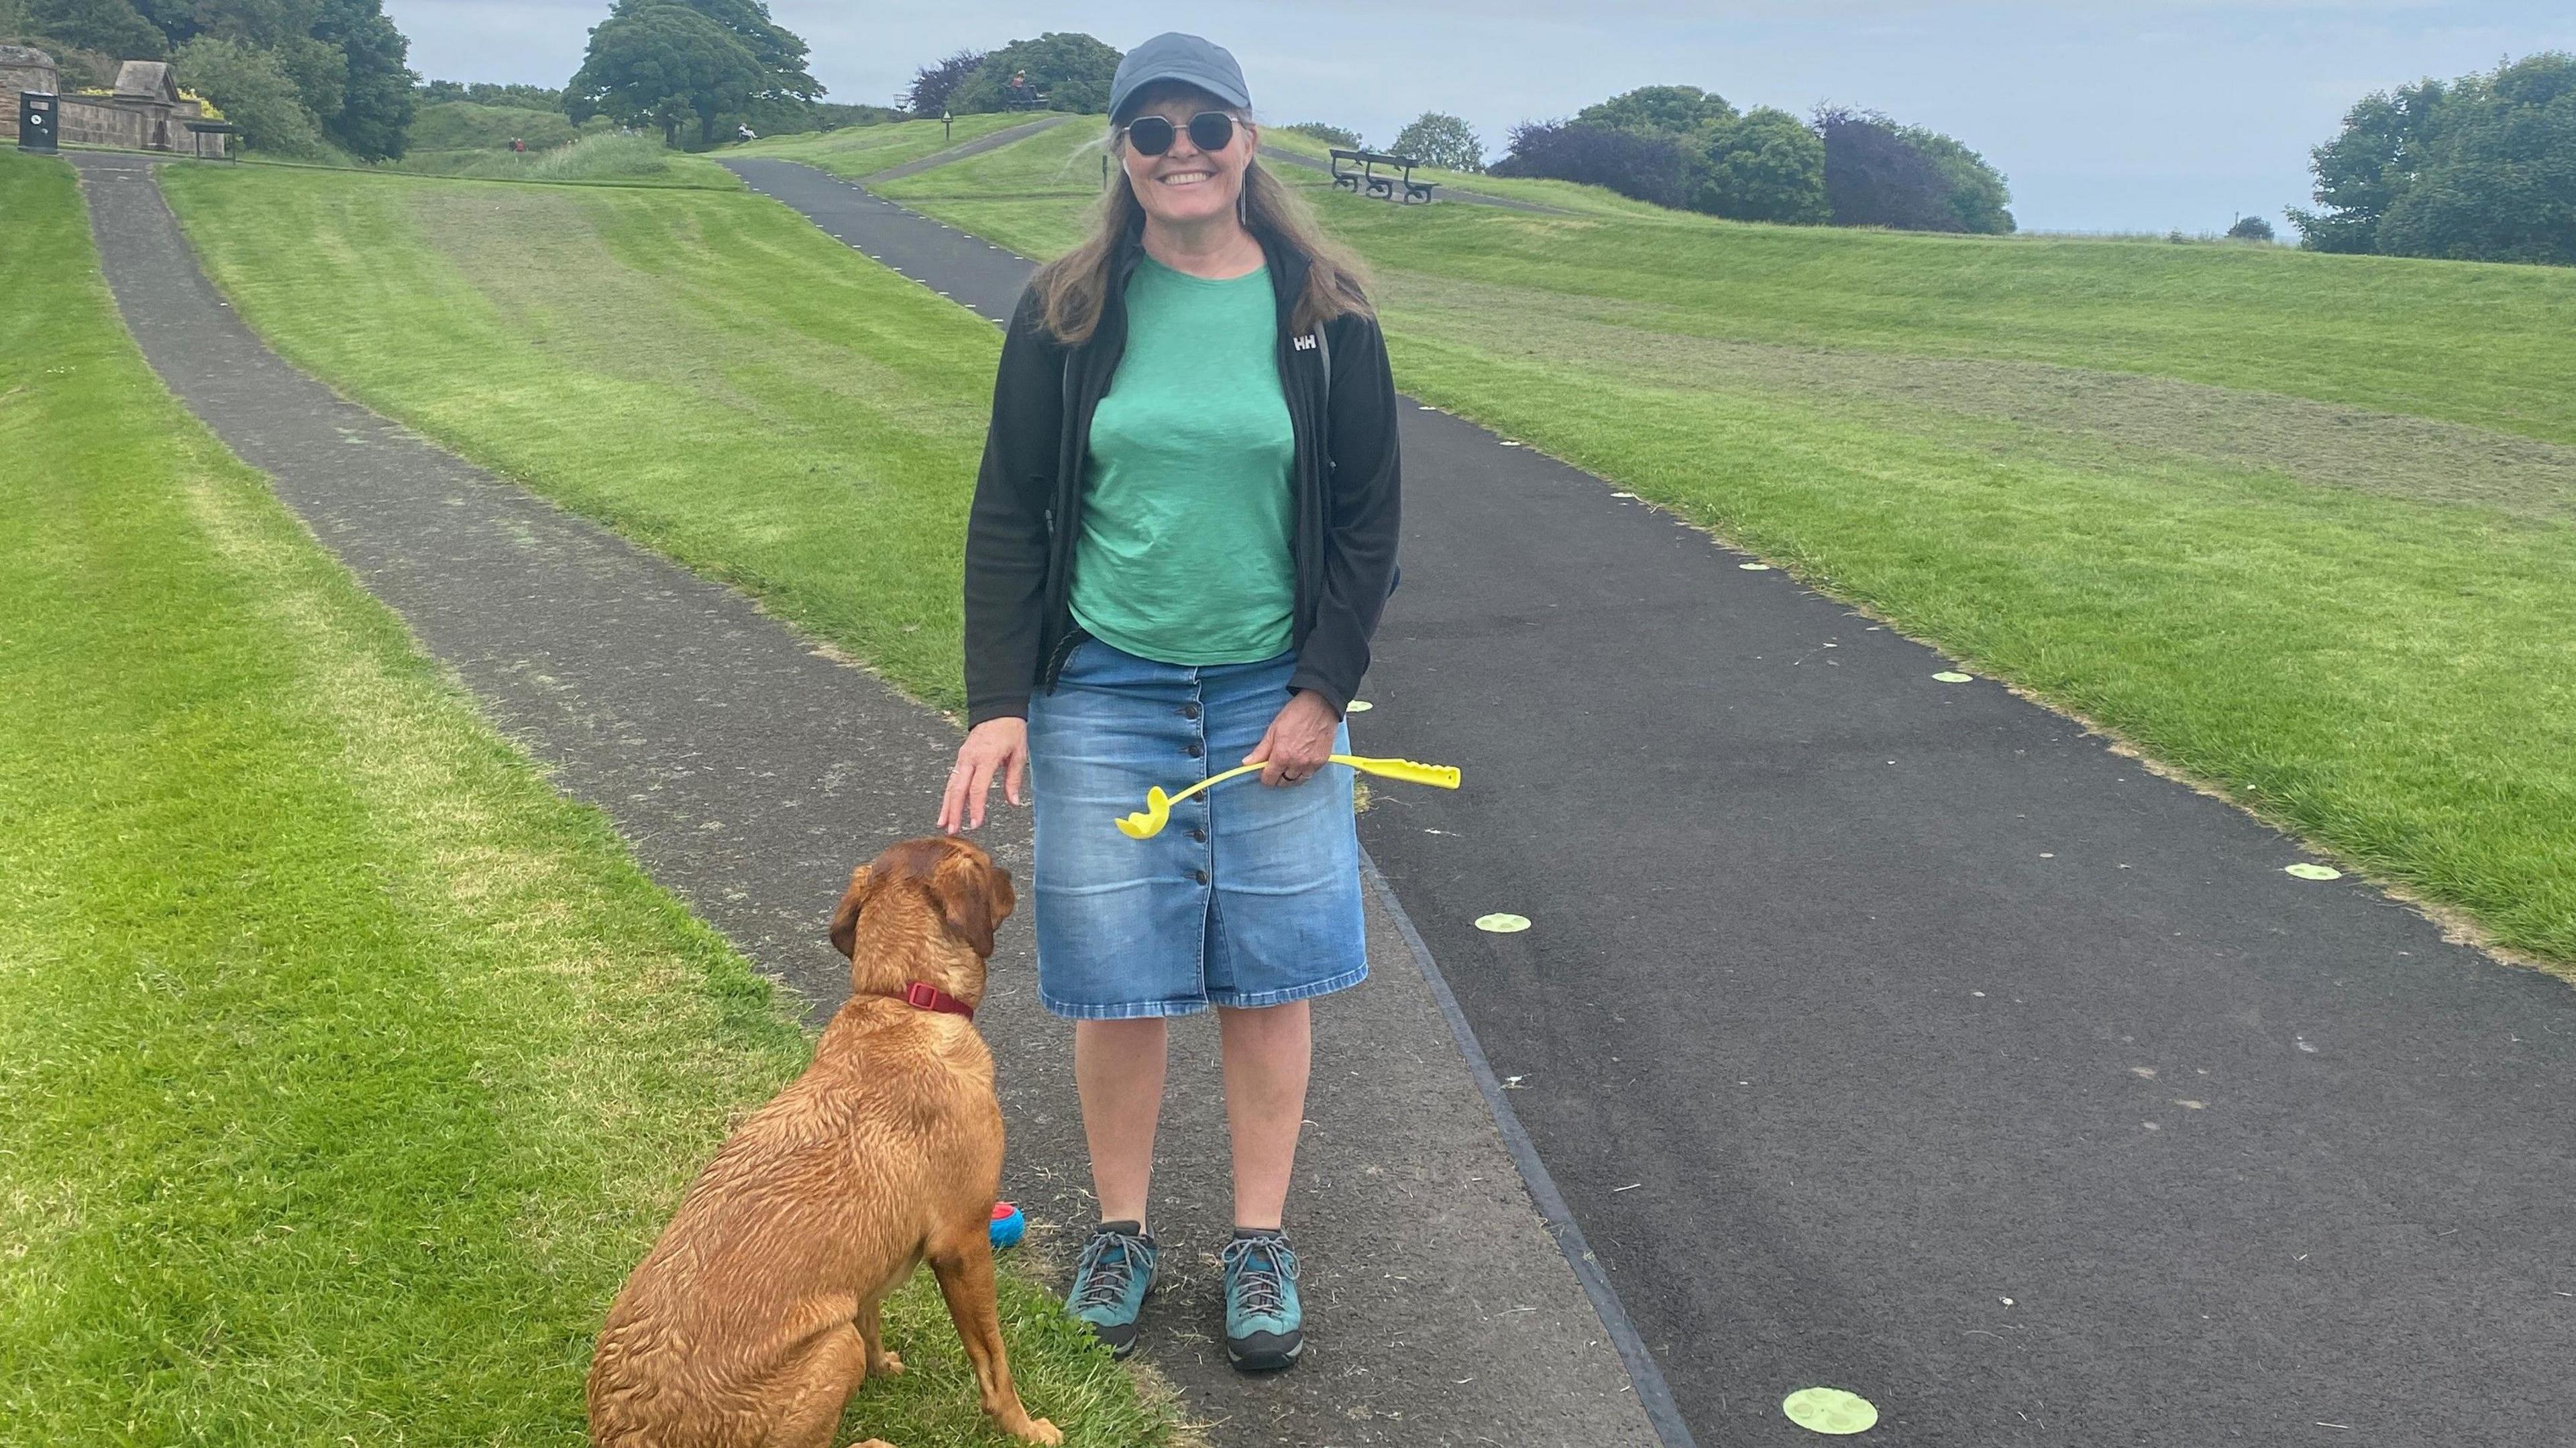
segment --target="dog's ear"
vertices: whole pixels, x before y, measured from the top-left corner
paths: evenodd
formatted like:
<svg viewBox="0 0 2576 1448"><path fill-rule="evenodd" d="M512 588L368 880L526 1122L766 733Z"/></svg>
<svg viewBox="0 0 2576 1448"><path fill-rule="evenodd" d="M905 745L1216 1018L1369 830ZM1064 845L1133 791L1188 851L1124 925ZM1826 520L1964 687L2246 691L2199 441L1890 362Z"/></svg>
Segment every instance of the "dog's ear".
<svg viewBox="0 0 2576 1448"><path fill-rule="evenodd" d="M934 872L932 883L948 929L971 946L979 957L989 957L995 946L996 929L1015 903L1007 872L987 861L962 851L952 852Z"/></svg>
<svg viewBox="0 0 2576 1448"><path fill-rule="evenodd" d="M829 928L829 939L836 951L846 957L852 956L854 948L856 923L872 880L871 866L861 865L854 870L848 887L833 913Z"/></svg>

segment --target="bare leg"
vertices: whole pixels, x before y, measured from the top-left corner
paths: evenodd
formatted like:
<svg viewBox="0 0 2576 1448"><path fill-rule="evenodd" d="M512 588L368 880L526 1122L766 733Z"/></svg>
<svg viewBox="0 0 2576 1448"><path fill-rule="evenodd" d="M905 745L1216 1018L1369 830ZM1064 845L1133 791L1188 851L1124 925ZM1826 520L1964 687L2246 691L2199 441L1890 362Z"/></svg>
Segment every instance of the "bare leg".
<svg viewBox="0 0 2576 1448"><path fill-rule="evenodd" d="M787 1401L766 1442L780 1448L829 1448L843 1411L866 1374L866 1350L858 1332L846 1323L820 1337L788 1378L785 1390Z"/></svg>
<svg viewBox="0 0 2576 1448"><path fill-rule="evenodd" d="M1167 1032L1164 1018L1075 1021L1075 1071L1102 1221L1145 1221L1158 1116L1166 1079Z"/></svg>
<svg viewBox="0 0 2576 1448"><path fill-rule="evenodd" d="M1061 1443L1062 1435L1049 1421L1030 1418L1014 1389L999 1324L992 1257L985 1223L977 1222L972 1233L935 1249L929 1261L978 1381L982 1408L1001 1430L1024 1440L1049 1445Z"/></svg>
<svg viewBox="0 0 2576 1448"><path fill-rule="evenodd" d="M1232 1149L1236 1226L1278 1229L1292 1170L1311 1066L1311 1015L1308 1002L1302 1000L1274 1006L1244 1009L1218 1008L1227 1106Z"/></svg>
<svg viewBox="0 0 2576 1448"><path fill-rule="evenodd" d="M894 1376L904 1371L904 1366L896 1354L884 1350L882 1342L882 1325L880 1304L870 1303L857 1314L856 1325L865 1347L867 1374L875 1376Z"/></svg>

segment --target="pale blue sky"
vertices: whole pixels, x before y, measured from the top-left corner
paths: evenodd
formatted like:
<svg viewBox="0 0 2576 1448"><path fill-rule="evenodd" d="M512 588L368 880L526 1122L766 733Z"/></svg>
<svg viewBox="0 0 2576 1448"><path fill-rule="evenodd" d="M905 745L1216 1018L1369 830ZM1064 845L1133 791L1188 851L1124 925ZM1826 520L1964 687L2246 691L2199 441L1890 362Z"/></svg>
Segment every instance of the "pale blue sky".
<svg viewBox="0 0 2576 1448"><path fill-rule="evenodd" d="M887 104L918 66L965 45L984 48L1050 30L1084 30L1122 49L1163 28L1185 28L1229 47L1243 64L1259 113L1272 122L1319 119L1357 128L1378 144L1426 108L1462 114L1497 156L1512 123L1559 117L1616 91L1648 83L1693 83L1742 105L1773 104L1802 114L1822 99L1872 108L1958 136L2007 173L2024 228L2058 230L2218 230L2242 211L2271 216L2307 197L2306 155L2359 95L2427 75L2450 76L2543 49L2576 49L2576 3L2533 0L2130 0L2120 5L1829 0L1682 3L1678 0L1309 0L1293 5L1216 1L1039 5L973 0L890 7L811 0L771 0L774 15L810 42L813 70L835 100ZM607 0L387 0L387 9L413 41L412 65L428 77L560 84L578 67L588 28L606 14Z"/></svg>

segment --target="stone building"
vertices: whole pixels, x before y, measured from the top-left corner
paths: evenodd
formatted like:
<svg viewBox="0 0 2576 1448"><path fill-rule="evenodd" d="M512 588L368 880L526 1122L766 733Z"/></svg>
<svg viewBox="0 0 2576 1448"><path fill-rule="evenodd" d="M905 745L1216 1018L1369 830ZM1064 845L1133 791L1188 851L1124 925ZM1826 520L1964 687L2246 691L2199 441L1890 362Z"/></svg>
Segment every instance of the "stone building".
<svg viewBox="0 0 2576 1448"><path fill-rule="evenodd" d="M128 61L122 64L111 93L60 96L58 138L62 144L223 156L228 137L219 133L199 136L187 130L187 123L204 118L201 102L182 98L166 62ZM16 143L20 91L59 92L59 74L53 58L43 51L21 46L0 46L0 140Z"/></svg>

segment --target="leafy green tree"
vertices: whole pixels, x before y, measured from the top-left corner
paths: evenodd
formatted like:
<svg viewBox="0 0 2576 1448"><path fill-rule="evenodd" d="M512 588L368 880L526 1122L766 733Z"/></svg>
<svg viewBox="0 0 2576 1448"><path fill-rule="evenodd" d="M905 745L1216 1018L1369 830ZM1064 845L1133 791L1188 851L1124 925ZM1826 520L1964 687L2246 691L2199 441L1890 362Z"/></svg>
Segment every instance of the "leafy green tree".
<svg viewBox="0 0 2576 1448"><path fill-rule="evenodd" d="M1366 150L1361 133L1320 122L1305 122L1285 126L1280 129L1304 135L1342 149L1353 150Z"/></svg>
<svg viewBox="0 0 2576 1448"><path fill-rule="evenodd" d="M1432 167L1470 173L1484 171L1483 144L1463 119L1446 113L1426 112L1405 127L1390 145L1390 154L1410 158Z"/></svg>
<svg viewBox="0 0 2576 1448"><path fill-rule="evenodd" d="M1634 89L1583 109L1573 118L1575 124L1602 126L1635 132L1683 135L1712 133L1713 128L1736 119L1736 109L1720 95L1687 85L1658 85Z"/></svg>
<svg viewBox="0 0 2576 1448"><path fill-rule="evenodd" d="M168 51L169 39L127 0L29 0L26 24L36 35L69 46L106 53L121 59L144 59L161 57Z"/></svg>
<svg viewBox="0 0 2576 1448"><path fill-rule="evenodd" d="M2411 180L2390 203L2377 228L2377 249L2385 255L2576 265L2576 56L2546 52L2454 83L2448 103L2440 108Z"/></svg>
<svg viewBox="0 0 2576 1448"><path fill-rule="evenodd" d="M576 123L600 113L625 124L659 126L668 145L677 145L680 126L695 118L702 143L712 143L719 117L740 113L769 81L758 60L724 28L695 10L671 2L623 6L592 31L585 61L567 87L566 111Z"/></svg>
<svg viewBox="0 0 2576 1448"><path fill-rule="evenodd" d="M1947 184L1949 207L1958 218L1961 230L1979 234L2011 234L2018 227L2008 208L2011 196L2005 178L1976 152L1948 136L1919 127L1905 127L1898 134L1933 162Z"/></svg>
<svg viewBox="0 0 2576 1448"><path fill-rule="evenodd" d="M418 78L407 66L408 40L383 13L381 0L320 0L312 31L314 39L337 48L343 59L343 100L336 113L322 116L328 138L356 156L371 160L396 159L404 153L415 111L414 88Z"/></svg>
<svg viewBox="0 0 2576 1448"><path fill-rule="evenodd" d="M1833 219L1826 188L1826 154L1823 139L1801 119L1777 108L1760 107L1718 127L1707 151L1708 166L1692 207L1731 219L1796 224L1824 224Z"/></svg>
<svg viewBox="0 0 2576 1448"><path fill-rule="evenodd" d="M2428 79L2417 85L2368 95L2347 113L2341 134L2310 152L2319 212L2292 208L2288 216L2301 229L2304 247L2325 252L2368 253L2377 250L2378 224L2416 171L2449 92L2441 82Z"/></svg>
<svg viewBox="0 0 2576 1448"><path fill-rule="evenodd" d="M2246 215L2235 221L2225 234L2231 239L2269 243L2276 239L2276 233L2269 220L2260 215Z"/></svg>
<svg viewBox="0 0 2576 1448"><path fill-rule="evenodd" d="M680 4L717 24L750 54L763 73L763 82L754 93L761 100L799 99L811 102L825 90L807 71L807 46L801 38L775 23L764 0L618 0L617 14L663 4Z"/></svg>
<svg viewBox="0 0 2576 1448"><path fill-rule="evenodd" d="M988 112L1014 108L1008 84L1015 75L1025 75L1029 91L1044 95L1049 110L1095 114L1105 112L1112 81L1123 54L1086 33L1050 32L1031 40L1016 40L992 53L947 97L948 108L955 113Z"/></svg>
<svg viewBox="0 0 2576 1448"><path fill-rule="evenodd" d="M249 147L291 157L317 157L327 154L320 125L303 104L297 85L280 64L274 52L243 42L202 35L179 47L170 57L176 77L190 89L210 99L239 130L240 140Z"/></svg>
<svg viewBox="0 0 2576 1448"><path fill-rule="evenodd" d="M1833 224L1840 226L1884 226L1892 229L1955 232L1966 229L1957 209L1951 204L1950 181L1939 164L1884 115L1838 107L1822 107L1813 120L1825 149L1827 193Z"/></svg>

